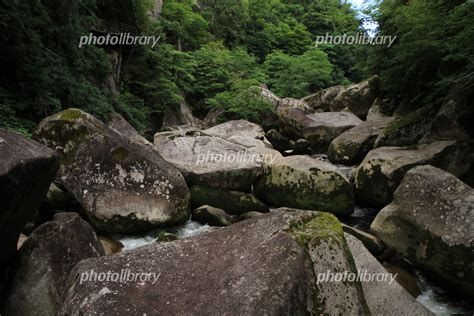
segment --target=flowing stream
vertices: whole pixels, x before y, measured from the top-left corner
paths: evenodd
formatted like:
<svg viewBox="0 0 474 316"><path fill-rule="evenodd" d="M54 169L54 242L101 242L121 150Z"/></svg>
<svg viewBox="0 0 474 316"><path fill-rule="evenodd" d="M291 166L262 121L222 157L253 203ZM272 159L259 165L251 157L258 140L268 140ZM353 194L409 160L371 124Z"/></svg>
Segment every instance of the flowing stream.
<svg viewBox="0 0 474 316"><path fill-rule="evenodd" d="M195 221L188 220L185 224L178 226L168 228L164 229L152 230L146 234L140 235L121 235L117 234L113 236L114 239L121 242L124 246L123 251L129 250L150 244L155 242L158 236L161 231L165 231L174 234L178 239L182 239L194 236L201 234L205 232L211 231L216 229L216 227L212 227L208 225L204 225L199 223Z"/></svg>

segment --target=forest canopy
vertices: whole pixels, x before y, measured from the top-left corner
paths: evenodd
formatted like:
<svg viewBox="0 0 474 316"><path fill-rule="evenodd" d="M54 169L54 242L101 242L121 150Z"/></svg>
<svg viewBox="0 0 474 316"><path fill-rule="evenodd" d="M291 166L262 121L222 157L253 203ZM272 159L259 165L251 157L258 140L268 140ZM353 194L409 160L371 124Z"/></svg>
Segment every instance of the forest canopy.
<svg viewBox="0 0 474 316"><path fill-rule="evenodd" d="M286 0L165 0L160 17L155 20L149 19L150 0L126 0L118 2L107 0L30 1L2 0L0 4L1 27L0 40L2 47L0 54L3 70L0 76L0 126L29 134L41 119L62 109L75 106L102 118L111 112L119 112L141 131L147 127L149 114L171 111L184 101L191 105L196 115L203 117L210 108L223 108L229 117L258 121L259 113L272 109L251 90L262 83L279 96L299 98L330 86L358 82L373 74L380 75L386 95L412 110L443 97L453 85L459 85L464 92L472 89L474 80L473 68L474 2L455 0L391 0L379 1L370 13L380 27L375 31L382 35L397 35L397 40L392 47L352 45L314 45L315 36L326 34L355 34L365 32L360 16L347 1L333 0L298 1ZM120 86L115 94L103 87L111 70L109 57L104 48L92 46L78 47L79 37L90 32L91 28L100 18L125 24L134 28L141 34L161 36L158 46L137 46L127 53L122 63Z"/></svg>

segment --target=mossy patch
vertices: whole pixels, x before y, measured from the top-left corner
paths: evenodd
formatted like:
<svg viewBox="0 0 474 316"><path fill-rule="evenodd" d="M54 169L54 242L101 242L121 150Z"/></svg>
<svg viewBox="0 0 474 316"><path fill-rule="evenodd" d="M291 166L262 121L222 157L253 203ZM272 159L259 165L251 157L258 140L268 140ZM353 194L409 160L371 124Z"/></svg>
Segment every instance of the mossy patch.
<svg viewBox="0 0 474 316"><path fill-rule="evenodd" d="M87 115L85 113L78 109L75 109L71 108L58 113L58 119L60 120L72 122L77 120L80 119L87 119Z"/></svg>
<svg viewBox="0 0 474 316"><path fill-rule="evenodd" d="M111 157L115 163L121 163L129 156L130 152L126 149L122 147L118 147L111 151Z"/></svg>
<svg viewBox="0 0 474 316"><path fill-rule="evenodd" d="M353 212L354 198L354 194L352 186L343 176L333 171L326 171L315 168L311 168L308 170L298 170L288 166L282 166L278 165L266 169L264 173L257 181L255 185L255 191L257 196L270 205L279 207L283 206L309 210L314 209L318 209L330 212L336 214L349 214Z"/></svg>
<svg viewBox="0 0 474 316"><path fill-rule="evenodd" d="M344 237L342 227L337 218L332 214L325 212L315 212L314 216L309 217L308 219L292 223L291 223L289 231L296 239L299 244L306 248L310 242L324 240L324 241L334 243L341 246L344 241Z"/></svg>

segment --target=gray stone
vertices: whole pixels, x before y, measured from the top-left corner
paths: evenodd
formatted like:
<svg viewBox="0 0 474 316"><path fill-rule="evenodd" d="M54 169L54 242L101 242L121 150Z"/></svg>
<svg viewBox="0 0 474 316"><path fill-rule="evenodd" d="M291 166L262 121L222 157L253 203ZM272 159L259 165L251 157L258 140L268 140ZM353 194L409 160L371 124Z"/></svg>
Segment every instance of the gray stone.
<svg viewBox="0 0 474 316"><path fill-rule="evenodd" d="M77 109L69 109L46 118L41 122L35 134L35 138L55 150L59 155L61 164L57 179L82 205L90 221L96 229L111 233L122 233L147 231L153 228L185 222L189 215L189 193L184 179L177 169L163 159L155 149L137 137L127 138L128 132L120 132L107 126L92 116Z"/></svg>
<svg viewBox="0 0 474 316"><path fill-rule="evenodd" d="M453 141L440 141L434 143L408 147L383 147L372 150L368 154L355 172L355 178L356 196L358 200L366 204L382 207L391 202L395 190L398 186L407 171L416 166L426 164L430 164L441 168L459 176L465 173L472 162L473 151L469 149L469 144L460 143Z"/></svg>
<svg viewBox="0 0 474 316"><path fill-rule="evenodd" d="M371 230L387 245L396 249L416 266L420 267L444 284L454 293L458 293L468 298L474 293L474 220L474 190L452 175L432 166L420 166L409 170L395 193L393 202L384 208L377 216L371 226Z"/></svg>
<svg viewBox="0 0 474 316"><path fill-rule="evenodd" d="M350 214L353 212L354 198L353 189L347 178L340 173L335 167L329 163L305 156L291 156L276 160L271 166L267 166L254 187L256 196L267 204L273 206L282 206L293 207L303 209L313 209L330 212L337 214Z"/></svg>
<svg viewBox="0 0 474 316"><path fill-rule="evenodd" d="M84 260L78 264L71 275L68 294L58 315L85 314L143 315L162 314L182 315L191 313L195 315L291 315L314 314L368 314L360 283L317 283L315 277L320 273L343 271L356 272L340 226L335 217L327 213L311 212L283 209L257 218L248 220L191 238L164 243L158 243L106 257ZM138 282L80 282L80 273L93 270L99 273L108 271L119 272L126 266L133 272L147 272L159 274L159 280L153 285L152 281Z"/></svg>
<svg viewBox="0 0 474 316"><path fill-rule="evenodd" d="M266 137L270 142L275 149L281 152L283 152L287 150L291 150L293 147L293 142L289 139L282 135L275 129L271 129L266 133Z"/></svg>
<svg viewBox="0 0 474 316"><path fill-rule="evenodd" d="M318 110L323 112L327 112L331 111L330 109L332 101L338 94L344 90L344 86L333 86L310 95L303 98L301 100L308 104L309 107L314 110Z"/></svg>
<svg viewBox="0 0 474 316"><path fill-rule="evenodd" d="M328 158L334 163L353 164L361 161L365 156L373 147L376 139L383 130L393 119L391 118L381 118L376 120L369 120L362 123L355 127L348 130L337 137L330 144L328 151Z"/></svg>
<svg viewBox="0 0 474 316"><path fill-rule="evenodd" d="M386 247L377 237L366 232L344 224L342 224L343 229L345 233L349 234L355 237L362 242L365 247L369 250L372 255L377 256L381 255L386 248Z"/></svg>
<svg viewBox="0 0 474 316"><path fill-rule="evenodd" d="M203 224L207 224L213 226L227 226L231 225L234 221L234 219L222 209L216 208L208 205L204 205L192 211L192 220L199 222Z"/></svg>
<svg viewBox="0 0 474 316"><path fill-rule="evenodd" d="M380 80L376 75L367 80L345 87L332 100L330 104L330 110L333 111L349 110L363 120L367 115L369 110L375 100L380 94Z"/></svg>
<svg viewBox="0 0 474 316"><path fill-rule="evenodd" d="M227 191L200 185L194 185L190 189L192 207L198 207L206 204L212 206L223 209L228 213L232 215L240 215L252 211L262 212L264 213L269 212L269 208L252 194L236 191Z"/></svg>
<svg viewBox="0 0 474 316"><path fill-rule="evenodd" d="M92 227L75 213L58 213L53 221L45 223L37 228L24 243L20 250L17 268L10 293L3 308L2 314L19 316L40 315L55 315L66 294L68 277L74 266L83 259L104 256L104 250Z"/></svg>
<svg viewBox="0 0 474 316"><path fill-rule="evenodd" d="M56 154L48 148L34 141L27 139L20 134L0 129L0 227L2 241L0 248L2 255L0 261L0 294L1 294L7 275L8 268L17 253L17 242L24 226L34 217L40 205L47 193L49 187L55 176L59 166Z"/></svg>
<svg viewBox="0 0 474 316"><path fill-rule="evenodd" d="M203 134L211 136L216 136L238 144L247 147L254 147L263 146L267 147L272 148L271 144L265 137L265 133L261 126L254 123L249 122L245 120L232 120L215 126L211 128L202 131Z"/></svg>
<svg viewBox="0 0 474 316"><path fill-rule="evenodd" d="M219 137L209 136L171 136L161 140L159 143L155 143L155 146L164 159L176 166L182 173L186 180L189 186L199 184L216 188L248 192L255 181L263 165L263 160L260 153L252 148L250 148L230 142Z"/></svg>
<svg viewBox="0 0 474 316"><path fill-rule="evenodd" d="M419 303L396 281L388 277L387 280L380 282L376 280L365 282L361 282L365 298L372 315L434 315ZM389 273L371 254L357 238L349 234L345 234L346 241L354 259L356 267L360 271L364 271L371 274L389 275Z"/></svg>
<svg viewBox="0 0 474 316"><path fill-rule="evenodd" d="M303 138L309 141L313 150L317 153L325 153L327 150L332 140L344 132L358 125L363 122L359 118L350 112L324 112L308 114L308 112L297 107L290 107L292 108L277 109L283 125L282 129L285 134L295 139L299 138Z"/></svg>

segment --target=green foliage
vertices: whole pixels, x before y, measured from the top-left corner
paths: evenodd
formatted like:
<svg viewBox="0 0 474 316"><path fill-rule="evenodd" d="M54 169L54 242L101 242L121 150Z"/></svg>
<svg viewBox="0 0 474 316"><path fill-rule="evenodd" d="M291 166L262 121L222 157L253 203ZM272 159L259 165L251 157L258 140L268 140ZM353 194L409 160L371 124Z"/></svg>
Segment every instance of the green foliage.
<svg viewBox="0 0 474 316"><path fill-rule="evenodd" d="M229 93L234 94L240 80L254 78L256 83L264 78L263 73L258 69L258 65L255 58L250 55L241 48L237 48L230 50L226 48L222 42L212 42L204 45L198 50L193 53L193 59L196 63L193 73L194 81L189 92L189 99L193 101L193 105L197 108L205 109L208 103L207 100L216 96L216 94L229 90Z"/></svg>
<svg viewBox="0 0 474 316"><path fill-rule="evenodd" d="M379 72L384 86L390 97L398 99L408 108L417 108L433 100L442 100L449 88L454 85L463 87L465 91L472 90L474 83L474 26L472 22L474 17L474 3L467 1L425 0L415 0L407 2L385 0L381 5L376 17L379 21L382 35L397 35L398 39L395 45L389 48L383 47L377 48L371 60L374 71Z"/></svg>
<svg viewBox="0 0 474 316"><path fill-rule="evenodd" d="M139 51L137 51L134 58L127 67L124 77L125 94L130 94L142 100L143 104L152 111L163 112L177 106L183 99L182 93L190 89L189 84L193 79L192 75L190 71L193 67L194 63L188 54L175 50L173 46L168 44L157 45L155 48L144 47Z"/></svg>
<svg viewBox="0 0 474 316"><path fill-rule="evenodd" d="M255 92L255 86L266 82L279 96L301 97L333 84L339 84L364 78L364 51L338 46L312 49L314 36L328 32L335 34L360 31L360 22L349 5L337 0L326 1L254 0L165 0L159 20L152 20L149 13L155 0L72 0L30 1L4 0L0 4L3 31L0 35L2 49L0 53L4 66L0 75L0 126L29 133L42 118L65 108L78 107L105 120L111 112L118 112L142 132L148 128L149 116L176 110L181 102L186 101L193 107L195 114L202 115L211 107L219 107L227 111L227 117L244 118L257 122L263 111L270 111L270 106ZM80 36L88 34L98 18L131 26L140 34L160 37L160 43L153 48L149 46L135 46L131 51L123 48L119 92L113 94L108 91L105 84L112 74L111 60L105 49L92 46L78 47ZM463 57L452 53L451 60L458 60Z"/></svg>
<svg viewBox="0 0 474 316"><path fill-rule="evenodd" d="M279 51L274 52L268 56L262 66L268 78L267 84L272 91L281 97L289 97L300 98L304 96L309 95L312 91L316 91L328 86L332 83L331 75L334 68L329 61L327 55L322 51L318 49L312 49L299 56L291 56Z"/></svg>
<svg viewBox="0 0 474 316"><path fill-rule="evenodd" d="M8 94L8 99L2 92L0 103L10 118L1 120L2 126L14 126L14 128L31 132L32 126L41 118L68 107L88 108L94 115L113 109L108 102L108 96L90 81L102 82L110 68L106 55L102 50L95 47L78 48L78 43L80 36L87 33L87 26L94 22L94 19L78 0L60 1L20 1L6 0L0 6L0 16L2 16L2 31L0 35L2 68L0 79L0 85ZM82 2L90 8L95 8L94 0Z"/></svg>
<svg viewBox="0 0 474 316"><path fill-rule="evenodd" d="M254 122L259 122L264 112L269 112L273 111L272 104L268 101L259 96L260 91L258 87L259 82L255 79L244 80L238 81L232 85L229 91L222 92L217 94L212 98L207 101L208 106L212 108L220 108L225 110L227 119L245 119Z"/></svg>
<svg viewBox="0 0 474 316"><path fill-rule="evenodd" d="M199 48L201 44L207 42L212 39L212 35L208 31L209 28L208 23L201 15L193 11L192 5L191 1L178 1L173 0L164 2L163 8L161 16L162 26L168 42L176 46L180 50L194 50Z"/></svg>

